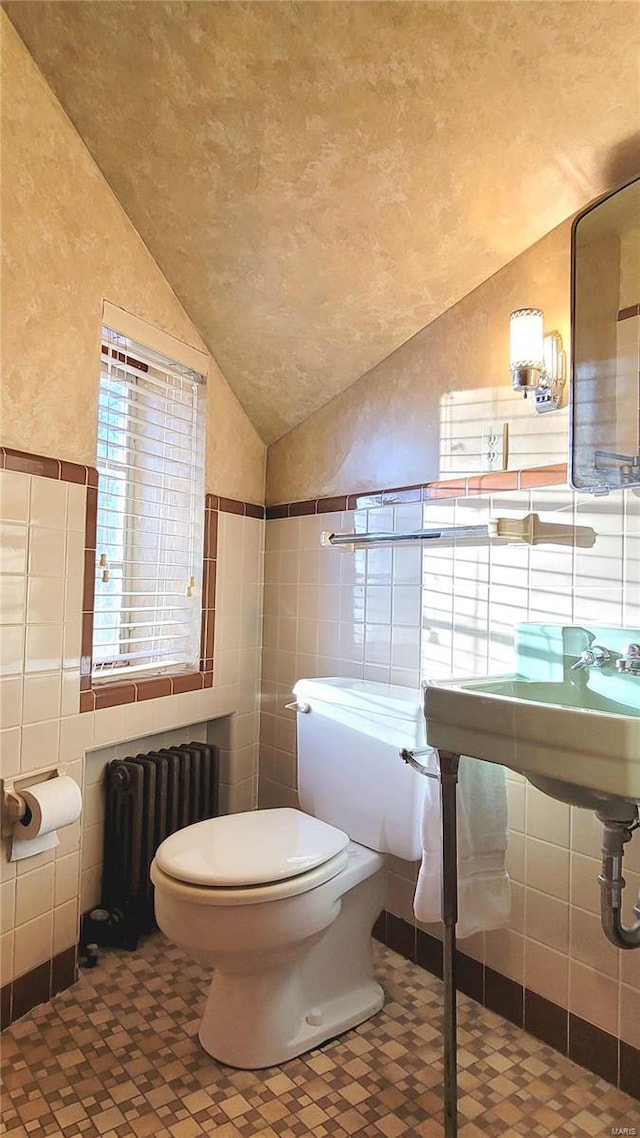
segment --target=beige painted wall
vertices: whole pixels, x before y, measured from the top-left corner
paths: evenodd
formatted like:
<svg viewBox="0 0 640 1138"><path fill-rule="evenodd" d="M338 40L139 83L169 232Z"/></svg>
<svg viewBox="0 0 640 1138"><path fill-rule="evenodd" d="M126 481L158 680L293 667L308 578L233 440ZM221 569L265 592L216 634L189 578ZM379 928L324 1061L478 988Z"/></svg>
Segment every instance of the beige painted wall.
<svg viewBox="0 0 640 1138"><path fill-rule="evenodd" d="M570 225L568 220L459 302L350 387L269 448L267 463L267 502L272 503L422 482L480 469L478 441L481 421L507 421L510 429L509 469L566 458L567 411L536 417L531 404L511 391L508 367L508 333L510 312L519 306L537 305L545 310L545 330L558 329L568 343L570 271ZM475 447L459 450L462 422L468 439L476 435ZM455 437L459 460L456 465L451 444Z"/></svg>
<svg viewBox="0 0 640 1138"><path fill-rule="evenodd" d="M0 14L2 25L3 104L3 175L2 198L5 261L2 282L3 376L1 414L1 442L7 446L87 464L95 463L96 409L102 303L104 298L189 344L206 351L201 338L113 194L85 146L4 14ZM208 381L208 413L206 486L208 491L255 502L263 501L265 447L212 359Z"/></svg>
<svg viewBox="0 0 640 1138"><path fill-rule="evenodd" d="M640 8L631 0L562 0L507 3L467 0L313 3L69 3L10 0L5 6L133 221L192 315L264 438L275 441L582 205L632 172L637 156ZM123 123L134 160L122 148Z"/></svg>
<svg viewBox="0 0 640 1138"><path fill-rule="evenodd" d="M621 238L620 259L620 307L622 308L640 303L640 220L630 226L628 230Z"/></svg>

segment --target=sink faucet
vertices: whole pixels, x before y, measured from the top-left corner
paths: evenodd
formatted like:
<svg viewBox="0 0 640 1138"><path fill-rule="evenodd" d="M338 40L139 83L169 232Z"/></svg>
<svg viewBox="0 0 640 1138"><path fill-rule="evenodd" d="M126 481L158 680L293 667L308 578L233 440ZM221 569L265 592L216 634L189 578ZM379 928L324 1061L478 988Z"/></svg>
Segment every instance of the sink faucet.
<svg viewBox="0 0 640 1138"><path fill-rule="evenodd" d="M607 649L594 644L592 647L585 648L577 659L571 666L571 670L579 670L591 667L602 668L611 662L611 655ZM640 672L640 646L634 646L638 648L639 653L638 662Z"/></svg>
<svg viewBox="0 0 640 1138"><path fill-rule="evenodd" d="M618 672L640 676L640 644L636 643L631 643L626 648L623 655L616 661L616 668Z"/></svg>

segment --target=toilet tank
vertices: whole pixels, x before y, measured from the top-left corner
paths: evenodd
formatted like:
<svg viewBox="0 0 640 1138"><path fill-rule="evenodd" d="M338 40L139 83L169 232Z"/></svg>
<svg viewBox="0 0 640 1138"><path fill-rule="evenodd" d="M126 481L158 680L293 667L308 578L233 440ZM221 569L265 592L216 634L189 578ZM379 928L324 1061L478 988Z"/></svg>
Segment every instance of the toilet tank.
<svg viewBox="0 0 640 1138"><path fill-rule="evenodd" d="M379 683L340 678L300 679L293 688L297 701L310 709L297 713L298 790L301 808L308 813L346 831L352 839L374 850L390 853L406 860L417 860L422 855L421 814L425 791L438 792L436 784L416 772L399 758L401 748L425 748L425 726L421 693L413 689ZM419 760L426 763L431 756L425 755Z"/></svg>

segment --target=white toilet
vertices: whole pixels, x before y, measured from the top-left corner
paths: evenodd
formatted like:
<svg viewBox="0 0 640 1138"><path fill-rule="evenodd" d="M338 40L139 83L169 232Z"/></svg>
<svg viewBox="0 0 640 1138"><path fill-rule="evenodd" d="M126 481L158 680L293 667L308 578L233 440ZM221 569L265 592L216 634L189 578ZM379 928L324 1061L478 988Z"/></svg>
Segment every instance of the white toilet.
<svg viewBox="0 0 640 1138"><path fill-rule="evenodd" d="M420 820L426 780L401 761L399 749L424 745L424 722L420 694L412 689L345 679L300 680L294 689L298 704L298 786L302 811L288 808L246 812L200 822L175 833L160 844L151 868L157 922L162 931L188 954L213 968L212 982L199 1033L201 1044L214 1058L236 1067L252 1069L277 1065L366 1020L382 1007L384 995L373 975L371 929L384 905L384 852L410 861L421 857Z"/></svg>

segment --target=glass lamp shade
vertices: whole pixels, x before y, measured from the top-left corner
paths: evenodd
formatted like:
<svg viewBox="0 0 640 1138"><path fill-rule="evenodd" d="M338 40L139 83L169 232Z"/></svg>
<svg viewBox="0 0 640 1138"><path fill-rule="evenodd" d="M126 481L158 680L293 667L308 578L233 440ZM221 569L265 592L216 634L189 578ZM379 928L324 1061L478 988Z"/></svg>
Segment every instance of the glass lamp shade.
<svg viewBox="0 0 640 1138"><path fill-rule="evenodd" d="M545 370L544 353L543 312L539 309L527 308L513 311L510 318L510 343L509 347L510 367L514 388L523 391L535 389L540 375Z"/></svg>
<svg viewBox="0 0 640 1138"><path fill-rule="evenodd" d="M543 330L543 312L538 309L527 308L514 311L510 318L510 366L512 370L521 367L534 367L540 370L544 369Z"/></svg>

